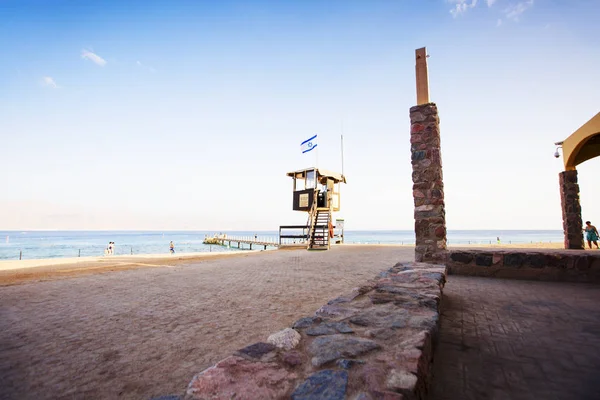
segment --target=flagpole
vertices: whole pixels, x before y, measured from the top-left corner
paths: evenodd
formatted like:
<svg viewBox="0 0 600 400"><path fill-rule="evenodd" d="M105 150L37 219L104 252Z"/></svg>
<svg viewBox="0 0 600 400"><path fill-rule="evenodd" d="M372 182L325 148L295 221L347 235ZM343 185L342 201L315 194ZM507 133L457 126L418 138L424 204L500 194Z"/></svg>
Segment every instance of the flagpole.
<svg viewBox="0 0 600 400"><path fill-rule="evenodd" d="M343 121L342 119L341 128L341 160L342 178L344 175L344 157L343 138Z"/></svg>

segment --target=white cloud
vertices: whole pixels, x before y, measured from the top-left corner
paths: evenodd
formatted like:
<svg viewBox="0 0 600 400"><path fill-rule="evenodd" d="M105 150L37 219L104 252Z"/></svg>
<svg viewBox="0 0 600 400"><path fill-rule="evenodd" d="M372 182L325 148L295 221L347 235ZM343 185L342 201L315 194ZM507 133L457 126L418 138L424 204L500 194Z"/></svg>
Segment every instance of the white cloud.
<svg viewBox="0 0 600 400"><path fill-rule="evenodd" d="M157 71L152 67L144 64L143 64L139 61L137 61L136 64L140 67L147 70L153 73Z"/></svg>
<svg viewBox="0 0 600 400"><path fill-rule="evenodd" d="M516 4L512 4L504 10L505 17L516 22L519 21L520 16L527 10L533 7L534 0L525 0L527 1L522 1Z"/></svg>
<svg viewBox="0 0 600 400"><path fill-rule="evenodd" d="M81 57L85 59L87 59L102 67L106 65L107 63L108 62L101 57L94 53L84 49L83 51L82 49Z"/></svg>
<svg viewBox="0 0 600 400"><path fill-rule="evenodd" d="M518 22L522 14L534 6L534 0L517 0L504 9L499 11L503 18L497 20L497 26L500 26L506 20ZM450 12L454 18L465 13L470 9L475 8L478 4L478 0L444 0L445 2L454 5L450 11ZM496 4L498 0L485 0L485 3L489 9Z"/></svg>
<svg viewBox="0 0 600 400"><path fill-rule="evenodd" d="M450 10L451 15L456 18L459 15L465 13L468 9L473 8L477 5L478 0L472 0L469 4L469 0L446 0L450 3L451 3L455 4L454 8Z"/></svg>
<svg viewBox="0 0 600 400"><path fill-rule="evenodd" d="M42 78L42 85L55 89L59 87L55 81L52 77L51 77L46 76Z"/></svg>

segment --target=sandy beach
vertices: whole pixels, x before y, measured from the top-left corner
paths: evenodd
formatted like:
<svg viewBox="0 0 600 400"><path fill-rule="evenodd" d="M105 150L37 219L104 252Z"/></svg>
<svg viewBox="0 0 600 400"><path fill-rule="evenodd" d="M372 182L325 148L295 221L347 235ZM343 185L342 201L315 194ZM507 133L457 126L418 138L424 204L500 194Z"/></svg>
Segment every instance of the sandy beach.
<svg viewBox="0 0 600 400"><path fill-rule="evenodd" d="M226 257L234 257L257 253L261 250L252 251L246 250L244 251L235 251L207 253L184 253L172 255L166 254L131 255L119 256L67 258L36 259L28 260L6 260L0 261L0 286L22 283L28 281L39 281L78 276L84 274L90 274L111 272L142 268L161 267L167 267L195 261L220 259Z"/></svg>
<svg viewBox="0 0 600 400"><path fill-rule="evenodd" d="M146 399L154 396L181 393L194 375L239 348L267 338L270 334L289 326L298 318L312 314L326 302L365 282L396 263L413 259L413 248L394 246L356 246L346 245L324 252L310 252L302 250L250 252L185 260L145 260L150 266L139 266L108 273L81 273L42 281L28 281L0 287L0 399L78 399L101 398Z"/></svg>
<svg viewBox="0 0 600 400"><path fill-rule="evenodd" d="M173 266L189 262L240 256L260 252L262 250L244 251L237 251L202 253L158 254L111 256L60 258L21 260L0 260L0 286L12 285L30 281L41 281L71 277L87 274L103 273L143 268ZM563 243L556 242L552 243L492 244L449 245L449 249L487 248L494 249L563 249ZM365 246L374 248L385 247L394 247L408 249L413 249L415 245L383 244L344 244L333 247L345 247L350 246L355 247Z"/></svg>
<svg viewBox="0 0 600 400"><path fill-rule="evenodd" d="M192 376L237 349L265 338L270 334L287 327L298 318L310 315L329 300L374 277L397 262L413 260L415 246L381 245L342 245L325 252L294 250L135 256L16 261L0 262L0 375L3 379L0 391L0 399L26 398L45 399L123 398L136 399L181 392ZM524 248L539 249L558 248L554 244L504 245L467 246L467 248Z"/></svg>
<svg viewBox="0 0 600 400"><path fill-rule="evenodd" d="M496 244L498 243L486 244L449 244L448 249L459 248L473 248L510 249L564 249L564 242L535 242L533 243L518 243L514 244L506 243Z"/></svg>

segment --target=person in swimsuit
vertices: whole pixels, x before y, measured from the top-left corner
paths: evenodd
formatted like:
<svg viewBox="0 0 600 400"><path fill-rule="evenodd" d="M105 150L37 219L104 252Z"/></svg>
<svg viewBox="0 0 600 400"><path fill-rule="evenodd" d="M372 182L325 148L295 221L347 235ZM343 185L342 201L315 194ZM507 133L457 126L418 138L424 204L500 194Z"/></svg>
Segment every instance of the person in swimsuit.
<svg viewBox="0 0 600 400"><path fill-rule="evenodd" d="M596 227L592 225L590 221L586 221L586 229L585 227L586 238L589 248L592 249L592 243L597 247L595 248L599 249L598 241L599 235L598 231Z"/></svg>
<svg viewBox="0 0 600 400"><path fill-rule="evenodd" d="M175 253L174 246L174 244L172 240L170 243L170 253L173 254Z"/></svg>

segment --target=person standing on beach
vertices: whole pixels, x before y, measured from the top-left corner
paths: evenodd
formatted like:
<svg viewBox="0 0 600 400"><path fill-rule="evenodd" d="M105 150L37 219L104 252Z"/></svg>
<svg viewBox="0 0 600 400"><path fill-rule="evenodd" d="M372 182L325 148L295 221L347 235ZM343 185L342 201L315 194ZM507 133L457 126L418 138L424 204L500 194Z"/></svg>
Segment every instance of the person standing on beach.
<svg viewBox="0 0 600 400"><path fill-rule="evenodd" d="M599 235L598 231L596 227L592 225L590 221L586 221L586 227L585 229L587 242L590 249L592 249L592 244L593 242L597 249L599 249L598 241Z"/></svg>
<svg viewBox="0 0 600 400"><path fill-rule="evenodd" d="M109 255L113 255L114 245L114 243L113 242L109 242L108 247L108 253Z"/></svg>
<svg viewBox="0 0 600 400"><path fill-rule="evenodd" d="M173 254L175 253L174 246L174 244L172 240L170 243L170 253Z"/></svg>

